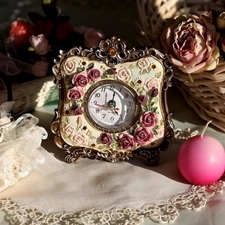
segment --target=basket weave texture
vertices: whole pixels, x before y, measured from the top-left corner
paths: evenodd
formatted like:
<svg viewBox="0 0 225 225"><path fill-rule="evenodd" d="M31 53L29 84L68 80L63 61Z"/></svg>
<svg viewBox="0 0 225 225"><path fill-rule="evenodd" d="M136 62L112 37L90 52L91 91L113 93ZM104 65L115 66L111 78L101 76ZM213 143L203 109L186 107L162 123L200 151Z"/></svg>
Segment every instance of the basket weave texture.
<svg viewBox="0 0 225 225"><path fill-rule="evenodd" d="M186 101L196 112L201 118L207 121L211 120L213 124L221 130L225 132L225 62L222 59L215 70L194 74L191 80L189 75L174 67L174 77L173 81L182 94ZM165 20L168 18L174 18L180 15L190 13L205 13L211 9L221 11L224 7L221 2L214 2L211 0L194 1L188 0L137 0L137 12L136 28L138 32L138 42L142 45L146 45L155 47L162 51L159 41L159 38L165 25Z"/></svg>
<svg viewBox="0 0 225 225"><path fill-rule="evenodd" d="M34 108L43 106L46 103L48 103L57 99L56 93L55 90L54 77L52 76L49 76L29 81L19 84L20 83L13 84L11 85L12 93L12 100L15 102L13 106L13 115L16 116L22 115L22 114L34 109ZM8 101L8 95L7 90L4 86L3 82L0 82L0 88L1 86L0 95L0 104L1 104Z"/></svg>

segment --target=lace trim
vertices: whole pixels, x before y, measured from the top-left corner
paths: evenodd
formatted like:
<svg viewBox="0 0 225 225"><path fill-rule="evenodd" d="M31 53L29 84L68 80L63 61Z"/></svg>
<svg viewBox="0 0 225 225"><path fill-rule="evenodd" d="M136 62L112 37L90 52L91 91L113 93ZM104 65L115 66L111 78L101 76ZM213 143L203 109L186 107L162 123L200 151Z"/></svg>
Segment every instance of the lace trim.
<svg viewBox="0 0 225 225"><path fill-rule="evenodd" d="M186 140L192 137L197 135L199 133L198 130L193 130L189 128L187 128L183 130L179 128L178 128L174 130L174 139L177 140Z"/></svg>
<svg viewBox="0 0 225 225"><path fill-rule="evenodd" d="M204 186L197 186L193 185L185 192L172 197L166 202L147 204L140 209L136 209L131 207L125 208L115 208L108 210L92 210L79 213L66 212L62 212L47 214L40 210L30 207L18 205L16 201L10 198L0 199L0 211L2 211L6 214L5 219L11 224L24 224L47 225L72 225L76 224L83 225L95 225L106 224L115 225L113 224L135 225L143 223L145 218L147 218L155 222L162 223L173 223L179 216L179 211L185 209L194 211L199 210L205 206L208 200L216 194L222 193L225 186L225 182L221 180L210 185Z"/></svg>

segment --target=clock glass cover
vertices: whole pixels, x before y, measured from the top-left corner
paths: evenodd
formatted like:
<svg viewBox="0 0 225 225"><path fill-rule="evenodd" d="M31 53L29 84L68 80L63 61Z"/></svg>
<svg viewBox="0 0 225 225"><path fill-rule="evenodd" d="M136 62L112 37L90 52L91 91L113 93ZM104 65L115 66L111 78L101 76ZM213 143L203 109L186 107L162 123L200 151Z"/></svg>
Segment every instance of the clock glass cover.
<svg viewBox="0 0 225 225"><path fill-rule="evenodd" d="M100 81L91 87L86 94L85 98L84 98L87 103L85 104L84 108L88 119L93 125L95 127L106 132L117 132L121 131L126 130L132 126L137 119L139 115L140 110L140 106L137 102L137 95L135 91L123 82L117 81L108 80L104 81Z"/></svg>

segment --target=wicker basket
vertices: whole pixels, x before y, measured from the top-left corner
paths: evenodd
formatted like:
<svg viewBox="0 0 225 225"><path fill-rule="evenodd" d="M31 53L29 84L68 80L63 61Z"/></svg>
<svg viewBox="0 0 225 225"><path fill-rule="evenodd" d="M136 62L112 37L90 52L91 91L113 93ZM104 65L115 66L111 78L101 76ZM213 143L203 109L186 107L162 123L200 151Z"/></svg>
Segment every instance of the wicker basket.
<svg viewBox="0 0 225 225"><path fill-rule="evenodd" d="M13 101L15 102L13 106L13 114L14 116L18 116L33 109L37 107L43 106L46 102L51 102L57 99L57 95L55 91L56 87L53 81L55 76L51 75L53 76L49 76L22 83L21 84L17 83L11 85L11 89L12 93L7 89L10 88L5 86L4 81L0 82L0 104L4 103L5 102L14 100Z"/></svg>
<svg viewBox="0 0 225 225"><path fill-rule="evenodd" d="M174 83L183 95L186 101L198 114L202 118L207 121L211 120L214 125L225 132L225 62L221 61L215 70L193 75L193 80L192 82L188 74L182 72L178 69L174 67ZM165 20L168 18L174 18L185 13L200 13L207 12L210 8L219 11L225 7L221 2L214 2L211 0L194 1L188 0L137 0L137 8L138 16L136 22L136 26L138 33L138 42L142 45L146 45L156 47L161 50L158 40L165 25Z"/></svg>
<svg viewBox="0 0 225 225"><path fill-rule="evenodd" d="M43 106L45 103L59 99L55 91L56 87L54 83L54 75L49 75L45 77L37 77L37 79L33 79L25 82L16 82L11 80L18 76L23 76L24 71L22 69L21 73L15 76L7 76L5 73L9 66L7 65L8 61L7 55L3 56L5 55L0 52L0 59L2 63L0 63L0 105L7 101L14 101L13 109L13 115L16 117L37 107ZM1 49L2 40L8 35L9 29L9 22L4 23L0 24L0 51ZM3 69L1 64L6 65ZM20 64L24 63L17 60ZM21 69L16 68L17 72ZM31 72L29 76L33 76Z"/></svg>

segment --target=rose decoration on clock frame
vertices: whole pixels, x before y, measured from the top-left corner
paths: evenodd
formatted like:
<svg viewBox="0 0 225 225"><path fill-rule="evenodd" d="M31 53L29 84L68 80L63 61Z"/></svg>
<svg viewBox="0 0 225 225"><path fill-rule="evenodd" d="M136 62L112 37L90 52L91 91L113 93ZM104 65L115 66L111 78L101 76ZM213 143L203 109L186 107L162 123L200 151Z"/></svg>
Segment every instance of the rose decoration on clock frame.
<svg viewBox="0 0 225 225"><path fill-rule="evenodd" d="M51 126L51 129L55 135L55 143L61 148L65 150L65 160L68 162L74 162L80 157L85 157L104 160L112 162L128 160L132 157L141 157L145 159L149 165L158 165L160 157L160 152L169 148L174 134L171 116L168 109L166 95L167 90L171 83L173 72L171 65L167 60L166 56L156 49L147 47L139 49L133 48L130 50L126 50L126 43L115 36L110 37L112 38L100 40L98 48L87 48L77 47L73 48L69 51L61 51L58 59L56 59L53 68L56 84L59 88L60 101Z"/></svg>

